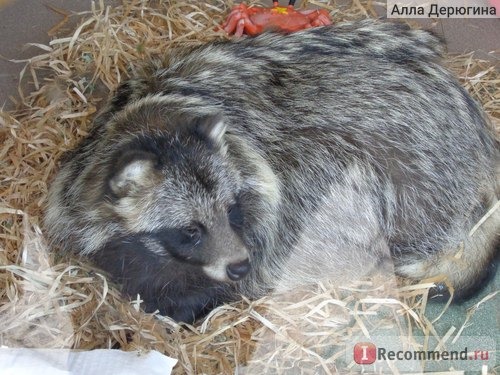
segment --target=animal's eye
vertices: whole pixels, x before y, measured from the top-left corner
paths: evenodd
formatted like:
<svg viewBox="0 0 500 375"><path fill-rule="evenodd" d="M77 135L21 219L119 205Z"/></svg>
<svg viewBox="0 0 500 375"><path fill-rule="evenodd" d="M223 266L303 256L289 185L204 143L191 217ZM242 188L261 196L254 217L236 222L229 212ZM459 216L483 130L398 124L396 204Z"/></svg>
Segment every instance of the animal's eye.
<svg viewBox="0 0 500 375"><path fill-rule="evenodd" d="M195 223L181 230L182 236L182 240L181 242L185 244L196 245L200 243L202 235L203 235L203 227L200 223Z"/></svg>
<svg viewBox="0 0 500 375"><path fill-rule="evenodd" d="M238 229L240 229L243 225L243 213L239 201L236 201L236 202L228 206L227 211L228 218L230 225Z"/></svg>

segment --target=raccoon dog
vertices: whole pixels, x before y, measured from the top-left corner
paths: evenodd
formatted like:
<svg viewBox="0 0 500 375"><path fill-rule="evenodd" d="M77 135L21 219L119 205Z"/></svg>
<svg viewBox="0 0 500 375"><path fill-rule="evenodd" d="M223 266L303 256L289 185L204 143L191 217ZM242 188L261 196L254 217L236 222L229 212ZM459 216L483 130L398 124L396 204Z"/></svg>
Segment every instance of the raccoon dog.
<svg viewBox="0 0 500 375"><path fill-rule="evenodd" d="M400 25L365 21L306 30L289 35L269 33L258 37L214 43L169 54L162 62L155 62L119 87L85 141L67 157L51 188L45 224L54 245L90 258L122 284L125 293L134 297L139 293L148 311L156 309L178 320L191 321L221 303L236 299L242 294L252 298L326 277L338 281L362 276L390 255L397 273L413 280L440 275L460 295L473 291L493 260L500 231L500 210L496 210L499 190L499 147L480 107L440 64L440 46L435 36Z"/></svg>

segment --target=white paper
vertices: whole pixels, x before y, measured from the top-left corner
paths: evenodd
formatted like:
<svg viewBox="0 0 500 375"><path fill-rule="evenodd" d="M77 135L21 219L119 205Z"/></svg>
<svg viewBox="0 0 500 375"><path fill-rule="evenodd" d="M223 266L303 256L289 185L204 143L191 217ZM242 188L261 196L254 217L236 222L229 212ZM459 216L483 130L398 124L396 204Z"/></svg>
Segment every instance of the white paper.
<svg viewBox="0 0 500 375"><path fill-rule="evenodd" d="M169 375L177 361L156 351L151 351L146 353L132 352L125 352L120 350L100 349L89 351L75 351L64 349L38 349L16 348L0 348L0 375L97 375Z"/></svg>

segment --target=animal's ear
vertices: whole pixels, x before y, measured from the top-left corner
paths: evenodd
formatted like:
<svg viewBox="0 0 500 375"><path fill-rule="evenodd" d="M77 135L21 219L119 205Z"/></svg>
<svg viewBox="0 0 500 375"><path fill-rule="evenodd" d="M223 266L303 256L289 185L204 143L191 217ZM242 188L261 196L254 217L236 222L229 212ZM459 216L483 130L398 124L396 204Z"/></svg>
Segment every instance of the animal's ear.
<svg viewBox="0 0 500 375"><path fill-rule="evenodd" d="M157 180L158 172L155 167L156 159L155 155L147 152L135 151L130 151L121 156L115 166L115 173L113 173L109 181L109 188L114 195L120 198L126 197L138 192L151 185Z"/></svg>
<svg viewBox="0 0 500 375"><path fill-rule="evenodd" d="M195 130L198 135L212 143L215 146L221 148L225 148L224 136L226 132L227 127L222 116L220 115L209 115L211 116L206 116L197 120L195 126Z"/></svg>
<svg viewBox="0 0 500 375"><path fill-rule="evenodd" d="M117 111L122 109L129 101L133 93L133 89L132 85L130 81L125 81L119 85L111 101L111 106L112 110Z"/></svg>

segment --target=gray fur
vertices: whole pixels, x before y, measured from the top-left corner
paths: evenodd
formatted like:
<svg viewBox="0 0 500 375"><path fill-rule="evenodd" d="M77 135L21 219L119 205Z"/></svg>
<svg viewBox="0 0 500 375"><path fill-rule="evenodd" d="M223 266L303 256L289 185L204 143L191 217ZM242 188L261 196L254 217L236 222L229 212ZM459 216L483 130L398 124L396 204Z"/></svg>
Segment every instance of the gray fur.
<svg viewBox="0 0 500 375"><path fill-rule="evenodd" d="M472 237L468 235L473 226L498 201L498 175L499 147L480 108L441 64L441 47L433 35L401 25L365 21L303 31L289 35L267 34L251 39L216 43L172 54L121 86L107 108L96 121L92 134L67 158L51 188L46 225L54 244L92 258L124 284L128 294L141 293L151 309L156 308L178 319L189 320L217 304L237 298L240 292L254 298L272 289L282 290L326 277L341 281L362 276L390 255L399 274L416 279L443 274L455 289L460 290L481 278L487 265L493 259L500 229L500 210L496 210ZM202 251L196 248L185 250L199 263L189 264L172 256L170 248L153 234L167 229L171 234L196 222L203 228ZM251 272L239 282L223 281L225 266L244 261L250 257ZM238 201L243 220L238 226L228 219L227 209ZM122 247L132 254L119 260Z"/></svg>

